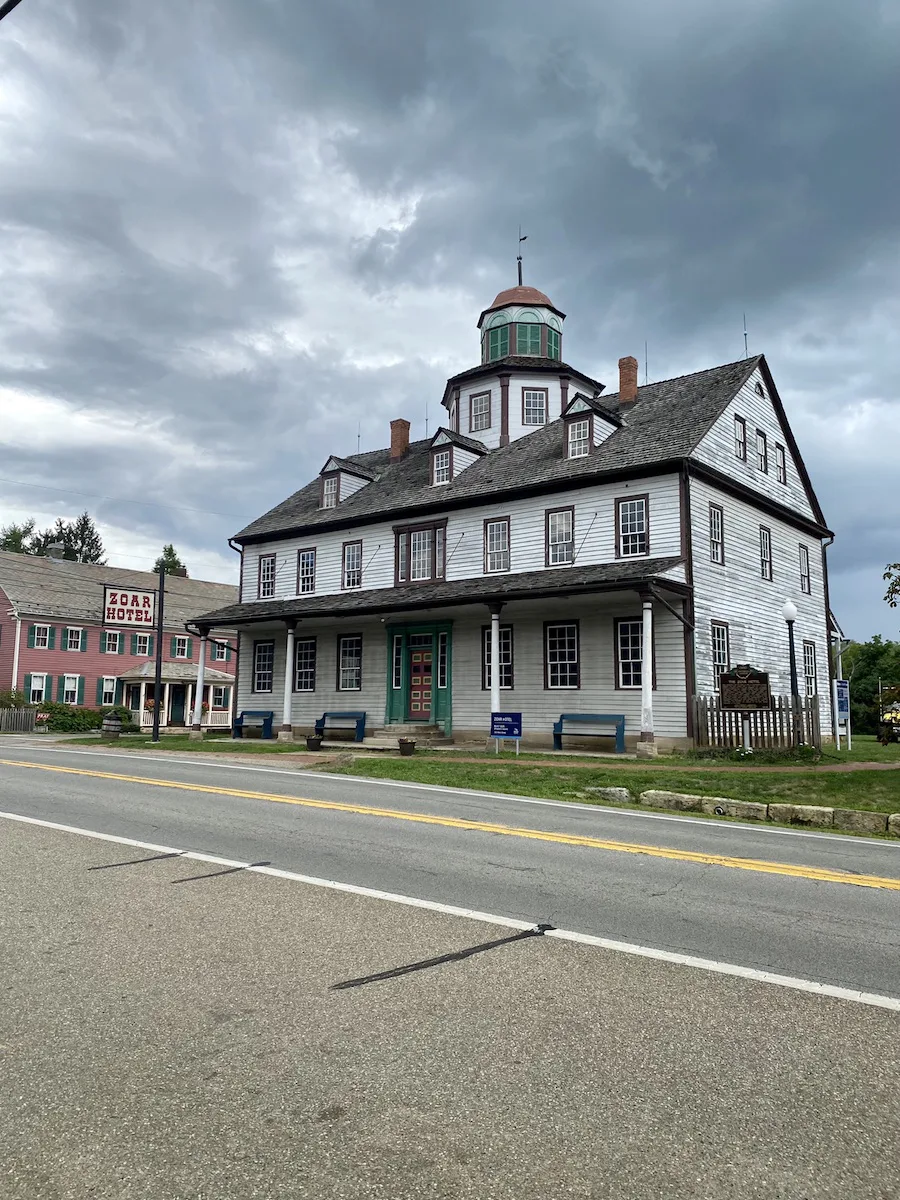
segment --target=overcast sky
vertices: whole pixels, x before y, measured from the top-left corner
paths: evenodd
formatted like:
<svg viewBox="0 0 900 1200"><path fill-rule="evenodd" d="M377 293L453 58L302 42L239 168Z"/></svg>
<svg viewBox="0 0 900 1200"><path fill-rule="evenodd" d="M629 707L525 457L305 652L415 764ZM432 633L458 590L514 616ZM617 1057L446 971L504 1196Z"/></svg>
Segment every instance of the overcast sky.
<svg viewBox="0 0 900 1200"><path fill-rule="evenodd" d="M900 617L882 602L884 563L900 559L897 481L900 452L900 155L900 3L896 0L554 0L190 0L24 0L0 26L0 523L34 514L42 525L88 508L98 519L113 564L149 567L163 541L173 540L195 577L234 580L228 536L308 480L332 453L386 446L390 418L405 415L423 437L426 403L434 430L445 377L478 362L477 314L514 279L518 223L528 235L525 275L567 313L565 359L617 390L616 359L648 348L651 380L742 358L745 310L752 353L765 351L836 541L831 553L832 606L850 636L897 635Z"/></svg>

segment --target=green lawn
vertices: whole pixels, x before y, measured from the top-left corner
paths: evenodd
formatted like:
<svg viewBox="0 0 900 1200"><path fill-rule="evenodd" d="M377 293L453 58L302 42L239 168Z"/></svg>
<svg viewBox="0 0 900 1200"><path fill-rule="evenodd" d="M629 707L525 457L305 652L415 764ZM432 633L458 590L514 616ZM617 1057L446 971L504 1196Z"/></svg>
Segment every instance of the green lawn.
<svg viewBox="0 0 900 1200"><path fill-rule="evenodd" d="M152 749L226 753L231 752L272 754L305 752L305 742L299 742L294 744L262 739L232 739L228 736L205 738L201 741L195 741L184 735L162 735L157 746L149 736L142 735L123 735L111 744L124 749ZM67 744L74 745L91 745L104 744L98 736L70 739Z"/></svg>

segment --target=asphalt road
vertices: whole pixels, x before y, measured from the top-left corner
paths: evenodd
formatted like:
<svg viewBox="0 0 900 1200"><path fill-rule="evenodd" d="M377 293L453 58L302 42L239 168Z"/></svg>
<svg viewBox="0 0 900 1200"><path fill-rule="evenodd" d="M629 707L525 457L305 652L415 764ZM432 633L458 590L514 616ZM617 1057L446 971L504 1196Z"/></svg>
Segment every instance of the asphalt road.
<svg viewBox="0 0 900 1200"><path fill-rule="evenodd" d="M206 1200L293 1197L315 1200L556 1200L563 1197L605 1200L893 1200L900 1193L898 1013L543 937L526 937L471 920L5 820L0 825L0 1195L10 1200ZM122 790L119 803L146 823L165 821L144 793ZM8 805L13 772L3 770ZM196 793L171 794L183 807Z"/></svg>

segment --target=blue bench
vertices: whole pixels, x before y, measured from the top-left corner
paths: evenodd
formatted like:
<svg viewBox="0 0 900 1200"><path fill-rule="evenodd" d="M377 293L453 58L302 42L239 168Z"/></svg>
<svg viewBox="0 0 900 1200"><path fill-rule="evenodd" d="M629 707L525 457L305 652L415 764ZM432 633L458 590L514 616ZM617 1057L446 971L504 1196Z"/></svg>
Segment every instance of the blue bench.
<svg viewBox="0 0 900 1200"><path fill-rule="evenodd" d="M615 737L615 748L617 753L625 753L625 715L620 715L575 713L577 714L562 714L553 726L553 750L562 750L562 739L563 735L583 737ZM589 725L595 727L590 730L578 728L583 725Z"/></svg>
<svg viewBox="0 0 900 1200"><path fill-rule="evenodd" d="M274 710L244 710L234 719L232 735L233 740L243 738L245 724L248 718L255 722L259 722L261 726L261 738L266 739L273 739L273 732ZM255 723L252 727L256 727Z"/></svg>
<svg viewBox="0 0 900 1200"><path fill-rule="evenodd" d="M324 737L326 729L333 729L354 730L354 740L361 743L364 739L365 734L366 712L352 711L342 711L340 712L327 712L315 721L315 731L317 735Z"/></svg>

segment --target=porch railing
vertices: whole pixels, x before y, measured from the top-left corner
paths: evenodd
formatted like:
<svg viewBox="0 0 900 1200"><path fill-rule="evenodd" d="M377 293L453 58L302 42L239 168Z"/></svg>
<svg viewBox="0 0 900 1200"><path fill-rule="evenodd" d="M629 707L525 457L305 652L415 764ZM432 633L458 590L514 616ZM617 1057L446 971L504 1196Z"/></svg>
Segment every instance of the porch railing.
<svg viewBox="0 0 900 1200"><path fill-rule="evenodd" d="M695 743L700 747L738 748L743 744L742 713L723 711L718 696L695 696L693 700ZM772 709L749 713L751 747L771 749L790 748L795 742L794 721L791 698L787 696L773 697ZM821 749L819 696L799 697L798 721L802 726L804 743Z"/></svg>
<svg viewBox="0 0 900 1200"><path fill-rule="evenodd" d="M226 728L231 726L231 713L227 710L212 710L203 714L201 720L201 726L205 728ZM145 709L140 715L141 729L151 728L153 724L153 713ZM167 725L165 713L160 713L160 727L164 729ZM185 713L185 724L189 727L191 723L191 713ZM132 711L132 720L137 722L138 712Z"/></svg>
<svg viewBox="0 0 900 1200"><path fill-rule="evenodd" d="M0 709L0 732L16 732L29 733L34 731L36 718L36 708L24 708L10 709Z"/></svg>

